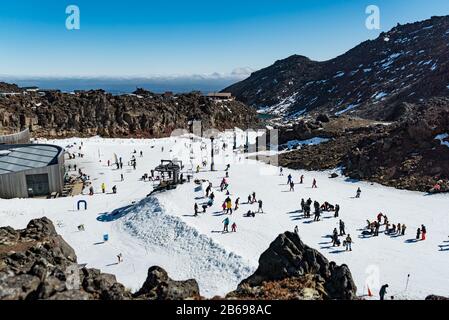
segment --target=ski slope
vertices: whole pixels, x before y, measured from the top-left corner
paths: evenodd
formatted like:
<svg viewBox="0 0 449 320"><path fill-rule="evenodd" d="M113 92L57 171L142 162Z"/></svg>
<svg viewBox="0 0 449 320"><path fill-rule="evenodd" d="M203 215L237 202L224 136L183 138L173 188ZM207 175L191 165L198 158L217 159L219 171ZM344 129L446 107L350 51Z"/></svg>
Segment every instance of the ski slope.
<svg viewBox="0 0 449 320"><path fill-rule="evenodd" d="M396 299L422 299L429 294L449 295L449 216L448 212L449 196L444 194L428 196L422 193L399 190L365 182L354 181L343 177L328 179L329 172L312 172L284 169L284 175L280 177L278 167L247 159L244 155L232 151L232 134L227 133L215 141L215 156L216 171L212 172L207 167L194 174L195 167L205 160L210 163L210 141L197 138L181 137L161 139L107 139L97 138L44 141L60 145L72 152L77 152L82 140L85 157L66 161L67 164L76 164L89 175L96 192L93 196L83 195L74 197L53 199L22 199L0 200L0 226L25 227L30 219L46 216L54 221L58 231L77 252L79 262L116 275L118 280L134 291L145 281L148 266L158 265L166 269L171 277L178 280L192 278L197 279L202 294L208 297L225 294L233 289L257 268L259 256L279 234L298 226L300 236L306 244L320 251L330 260L347 264L351 270L360 295L366 295L368 286L376 296L381 285L389 283L388 296L394 295ZM193 206L204 202L204 189L193 183L180 184L177 189L146 198L153 188L153 182L139 181L140 177L158 165L161 159L181 159L185 165L184 174L191 173L195 178L211 181L216 197L214 205L198 217L193 216ZM338 224L332 213L324 213L320 222L303 219L299 211L301 198L310 198L321 202L337 203L341 206L340 216L354 242L352 253L331 247L329 236ZM381 234L375 238L364 238L360 236L367 219L373 221L379 212L387 214L391 223L407 224L407 235L397 237ZM218 187L225 174L224 169L227 163L231 165L228 178L231 201L240 196L240 208L228 217L237 224L237 233L222 233L224 215L220 207L226 196ZM252 218L243 217L248 210L257 211L257 204L246 204L248 195L253 192L263 201L265 213ZM428 228L427 241L414 242L416 230L422 223ZM286 183L289 172L297 183L301 174L306 177L303 185L296 184L294 192L290 192ZM125 165L122 171L107 165L107 160L114 162L114 154L122 158ZM76 211L76 202L84 198L88 203L87 211ZM100 187L104 182L109 193L114 184L118 189L117 194L101 194ZM135 149L137 162L136 170L127 164ZM361 199L354 199L355 191L359 186L362 191ZM116 264L116 256L123 253L124 263ZM318 189L311 189L312 178L317 178ZM244 136L238 134L237 145L243 144ZM79 224L84 224L85 232L76 230ZM103 234L109 234L109 241L103 243ZM120 173L124 174L124 182L120 181ZM228 147L223 149L222 145L226 140ZM143 157L138 156L142 149Z"/></svg>

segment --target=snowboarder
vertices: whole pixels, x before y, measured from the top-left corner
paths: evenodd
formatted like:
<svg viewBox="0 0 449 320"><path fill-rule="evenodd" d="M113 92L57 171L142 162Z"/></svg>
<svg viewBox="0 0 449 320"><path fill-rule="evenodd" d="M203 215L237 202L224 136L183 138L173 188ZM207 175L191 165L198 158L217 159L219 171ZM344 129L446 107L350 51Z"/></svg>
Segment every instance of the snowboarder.
<svg viewBox="0 0 449 320"><path fill-rule="evenodd" d="M361 192L361 191L360 187L359 187L356 192L356 198L360 198Z"/></svg>
<svg viewBox="0 0 449 320"><path fill-rule="evenodd" d="M339 222L339 230L340 236L346 235L345 230L345 224L341 219Z"/></svg>
<svg viewBox="0 0 449 320"><path fill-rule="evenodd" d="M340 206L337 204L336 203L335 208L334 216L335 218L339 217Z"/></svg>
<svg viewBox="0 0 449 320"><path fill-rule="evenodd" d="M228 217L226 218L222 221L224 224L223 234L225 232L229 232L228 229L230 221Z"/></svg>
<svg viewBox="0 0 449 320"><path fill-rule="evenodd" d="M317 183L315 178L313 179L312 188L317 188Z"/></svg>
<svg viewBox="0 0 449 320"><path fill-rule="evenodd" d="M236 228L237 226L235 222L234 222L231 227L231 232L236 232Z"/></svg>
<svg viewBox="0 0 449 320"><path fill-rule="evenodd" d="M234 210L237 210L239 207L240 198L238 197L235 201L235 205Z"/></svg>
<svg viewBox="0 0 449 320"><path fill-rule="evenodd" d="M380 300L384 300L385 294L387 293L386 289L389 287L388 284L386 284L382 286L379 292Z"/></svg>
<svg viewBox="0 0 449 320"><path fill-rule="evenodd" d="M263 204L262 200L259 200L258 203L258 209L257 213L258 213L262 212L263 214Z"/></svg>
<svg viewBox="0 0 449 320"><path fill-rule="evenodd" d="M348 234L345 240L346 251L352 251L352 239L349 234Z"/></svg>

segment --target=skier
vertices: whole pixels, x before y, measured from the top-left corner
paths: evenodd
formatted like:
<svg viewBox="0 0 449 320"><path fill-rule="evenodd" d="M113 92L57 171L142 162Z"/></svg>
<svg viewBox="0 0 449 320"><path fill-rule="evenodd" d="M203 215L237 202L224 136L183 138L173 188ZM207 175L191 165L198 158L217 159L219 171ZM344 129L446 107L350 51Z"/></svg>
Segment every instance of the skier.
<svg viewBox="0 0 449 320"><path fill-rule="evenodd" d="M259 200L258 203L258 209L257 213L258 213L262 212L263 214L263 204L262 200Z"/></svg>
<svg viewBox="0 0 449 320"><path fill-rule="evenodd" d="M294 191L294 183L292 180L290 183L290 191Z"/></svg>
<svg viewBox="0 0 449 320"><path fill-rule="evenodd" d="M404 225L403 223L402 226L401 235L405 235L406 227L405 223Z"/></svg>
<svg viewBox="0 0 449 320"><path fill-rule="evenodd" d="M118 264L122 262L123 262L123 258L122 253L119 253L117 256L118 260Z"/></svg>
<svg viewBox="0 0 449 320"><path fill-rule="evenodd" d="M315 178L313 179L312 188L317 188L317 183Z"/></svg>
<svg viewBox="0 0 449 320"><path fill-rule="evenodd" d="M332 236L332 245L333 247L337 246L339 241L338 238L338 232L336 228L334 228Z"/></svg>
<svg viewBox="0 0 449 320"><path fill-rule="evenodd" d="M283 176L283 169L284 168L280 167L280 176Z"/></svg>
<svg viewBox="0 0 449 320"><path fill-rule="evenodd" d="M227 211L226 212L227 214L231 214L233 213L232 206L232 201L230 197L227 197L226 200L226 207Z"/></svg>
<svg viewBox="0 0 449 320"><path fill-rule="evenodd" d="M288 178L287 185L290 185L292 181L292 175L290 174L289 173Z"/></svg>
<svg viewBox="0 0 449 320"><path fill-rule="evenodd" d="M305 208L305 202L303 198L301 200L301 210L304 214Z"/></svg>
<svg viewBox="0 0 449 320"><path fill-rule="evenodd" d="M427 234L426 227L423 225L421 225L421 232L422 238L420 239L424 241L425 239L426 241L426 232Z"/></svg>
<svg viewBox="0 0 449 320"><path fill-rule="evenodd" d="M416 240L419 240L421 236L421 230L419 227L417 230Z"/></svg>
<svg viewBox="0 0 449 320"><path fill-rule="evenodd" d="M235 206L234 210L237 210L239 207L240 198L238 197L235 201Z"/></svg>
<svg viewBox="0 0 449 320"><path fill-rule="evenodd" d="M340 236L346 235L345 230L345 224L341 219L339 222L339 230Z"/></svg>
<svg viewBox="0 0 449 320"><path fill-rule="evenodd" d="M352 243L352 239L349 234L348 234L345 240L346 251L352 251L352 246L351 248Z"/></svg>
<svg viewBox="0 0 449 320"><path fill-rule="evenodd" d="M93 186L90 186L89 191L89 195L92 195L90 196L94 195L94 190Z"/></svg>
<svg viewBox="0 0 449 320"><path fill-rule="evenodd" d="M224 224L223 234L225 232L229 232L228 229L230 221L228 217L226 218L222 221Z"/></svg>
<svg viewBox="0 0 449 320"><path fill-rule="evenodd" d="M237 226L235 222L234 222L231 227L231 230L232 232L236 232L236 228Z"/></svg>
<svg viewBox="0 0 449 320"><path fill-rule="evenodd" d="M386 284L382 286L379 292L380 300L384 300L385 294L387 293L386 289L389 287L388 284Z"/></svg>
<svg viewBox="0 0 449 320"><path fill-rule="evenodd" d="M226 214L226 209L227 205L225 200L222 205L223 213L224 214Z"/></svg>
<svg viewBox="0 0 449 320"><path fill-rule="evenodd" d="M195 214L193 215L198 216L198 205L199 204L195 203L194 208Z"/></svg>
<svg viewBox="0 0 449 320"><path fill-rule="evenodd" d="M251 195L248 195L248 204L251 204L252 203L251 199L252 199Z"/></svg>
<svg viewBox="0 0 449 320"><path fill-rule="evenodd" d="M257 202L256 198L256 194L254 191L252 194L252 203Z"/></svg>
<svg viewBox="0 0 449 320"><path fill-rule="evenodd" d="M208 206L205 202L204 204L202 204L203 213L206 213L206 210Z"/></svg>
<svg viewBox="0 0 449 320"><path fill-rule="evenodd" d="M317 208L315 208L314 219L314 221L320 221L320 211L319 207Z"/></svg>
<svg viewBox="0 0 449 320"><path fill-rule="evenodd" d="M356 192L356 198L360 198L361 192L361 191L360 187L359 187Z"/></svg>
<svg viewBox="0 0 449 320"><path fill-rule="evenodd" d="M379 234L380 223L377 221L375 223L375 227L374 236L378 236Z"/></svg>
<svg viewBox="0 0 449 320"><path fill-rule="evenodd" d="M294 233L298 234L299 232L298 226L296 225L294 229Z"/></svg>
<svg viewBox="0 0 449 320"><path fill-rule="evenodd" d="M102 193L105 193L106 192L106 188L105 183L102 183L101 185Z"/></svg>
<svg viewBox="0 0 449 320"><path fill-rule="evenodd" d="M300 184L303 184L304 179L304 175L301 175L300 180Z"/></svg>
<svg viewBox="0 0 449 320"><path fill-rule="evenodd" d="M339 217L340 206L337 204L336 203L335 208L334 216L335 218Z"/></svg>
<svg viewBox="0 0 449 320"><path fill-rule="evenodd" d="M112 188L112 191L115 195L117 192L117 188L115 184Z"/></svg>
<svg viewBox="0 0 449 320"><path fill-rule="evenodd" d="M122 173L121 175L121 181L123 182L124 181L124 177Z"/></svg>
<svg viewBox="0 0 449 320"><path fill-rule="evenodd" d="M383 215L384 214L380 213L377 215L377 220L380 224L383 216Z"/></svg>

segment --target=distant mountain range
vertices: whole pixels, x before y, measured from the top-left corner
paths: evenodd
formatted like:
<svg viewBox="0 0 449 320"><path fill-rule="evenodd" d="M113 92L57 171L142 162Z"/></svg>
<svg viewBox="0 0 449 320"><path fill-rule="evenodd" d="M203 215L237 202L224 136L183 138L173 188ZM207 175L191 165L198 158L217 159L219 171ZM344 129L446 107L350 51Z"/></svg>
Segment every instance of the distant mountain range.
<svg viewBox="0 0 449 320"><path fill-rule="evenodd" d="M394 120L397 116L397 106L404 102L416 103L434 97L449 96L449 16L436 17L420 22L397 26L388 32L382 33L377 39L364 42L342 55L330 60L322 62L313 61L303 56L295 55L276 62L271 66L253 73L250 77L223 90L232 93L242 102L256 108L261 112L281 116L285 119L295 119L301 116L325 113L332 115L351 115L380 120Z"/></svg>

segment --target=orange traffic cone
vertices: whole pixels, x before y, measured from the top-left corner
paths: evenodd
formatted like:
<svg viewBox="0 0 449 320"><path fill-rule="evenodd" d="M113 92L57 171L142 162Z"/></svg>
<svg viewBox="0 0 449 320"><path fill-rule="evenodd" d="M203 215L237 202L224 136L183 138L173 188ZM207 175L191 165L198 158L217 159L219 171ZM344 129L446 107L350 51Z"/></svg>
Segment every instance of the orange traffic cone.
<svg viewBox="0 0 449 320"><path fill-rule="evenodd" d="M374 296L373 295L369 287L367 287L368 291L368 296L370 297Z"/></svg>

